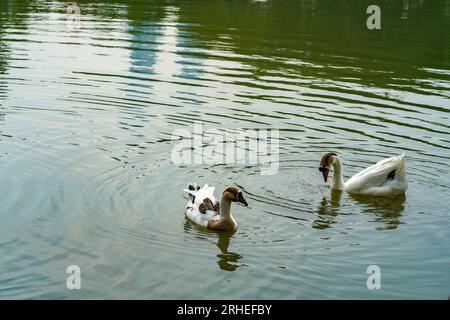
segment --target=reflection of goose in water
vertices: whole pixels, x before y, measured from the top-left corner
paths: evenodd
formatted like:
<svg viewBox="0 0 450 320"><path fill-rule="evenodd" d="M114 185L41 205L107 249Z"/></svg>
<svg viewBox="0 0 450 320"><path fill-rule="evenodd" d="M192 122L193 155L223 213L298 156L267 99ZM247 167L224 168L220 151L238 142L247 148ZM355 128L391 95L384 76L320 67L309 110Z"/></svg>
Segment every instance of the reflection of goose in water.
<svg viewBox="0 0 450 320"><path fill-rule="evenodd" d="M361 195L349 195L356 203L360 205L363 213L368 213L373 214L377 217L372 221L382 223L383 226L377 228L377 230L381 230L396 229L401 222L400 219L402 212L404 211L406 198L405 195L400 196L395 198L385 197L372 197Z"/></svg>
<svg viewBox="0 0 450 320"><path fill-rule="evenodd" d="M185 223L185 230L194 230L202 236L212 240L217 237L217 244L216 244L220 251L217 254L217 263L220 269L226 271L234 271L238 268L247 265L243 264L239 264L239 260L243 257L239 253L229 251L230 240L235 233L235 231L229 232L216 232L201 227L186 218Z"/></svg>
<svg viewBox="0 0 450 320"><path fill-rule="evenodd" d="M349 194L350 198L360 207L359 211L377 216L371 221L383 224L375 229L382 230L396 229L401 222L400 217L404 210L404 206L406 199L405 195L394 198L388 197L374 197L362 195L355 195ZM323 197L318 209L318 218L313 223L313 227L317 229L324 229L329 228L332 224L336 223L336 217L342 212L341 203L343 192L338 190L332 190L330 199ZM351 214L352 212L348 210L347 214Z"/></svg>
<svg viewBox="0 0 450 320"><path fill-rule="evenodd" d="M244 266L243 264L238 264L239 260L243 257L239 254L234 252L228 251L229 243L230 245L230 240L234 233L222 233L218 234L219 238L217 243L217 247L222 251L216 256L220 259L217 262L221 270L228 271L234 271L238 268Z"/></svg>
<svg viewBox="0 0 450 320"><path fill-rule="evenodd" d="M329 228L331 224L335 223L335 218L339 213L340 207L340 203L342 196L343 191L335 190L331 190L331 197L329 203L324 195L318 209L318 218L313 222L312 227L318 229L324 229Z"/></svg>

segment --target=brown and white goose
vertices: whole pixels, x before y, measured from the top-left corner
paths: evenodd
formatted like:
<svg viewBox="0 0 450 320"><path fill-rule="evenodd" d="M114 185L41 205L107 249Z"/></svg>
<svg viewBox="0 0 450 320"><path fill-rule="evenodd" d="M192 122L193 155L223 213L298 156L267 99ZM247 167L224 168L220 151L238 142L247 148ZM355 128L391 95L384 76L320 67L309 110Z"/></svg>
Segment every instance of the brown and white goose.
<svg viewBox="0 0 450 320"><path fill-rule="evenodd" d="M189 199L187 203L185 214L188 219L197 224L206 227L211 230L230 231L236 230L238 225L231 212L231 203L236 202L248 206L247 202L244 198L241 190L236 187L229 187L223 192L220 204L216 199L214 195L215 187L210 187L206 184L201 188L195 184L189 184L189 188L183 190L189 193Z"/></svg>
<svg viewBox="0 0 450 320"><path fill-rule="evenodd" d="M405 154L399 155L384 159L354 175L348 181L344 182L343 177L343 166L341 161L338 157L336 153L330 152L323 155L320 162L319 172L320 170L326 183L329 171L333 167L334 172L331 184L331 188L335 190L342 190L351 193L378 196L397 196L405 193L407 188L407 180L405 160Z"/></svg>

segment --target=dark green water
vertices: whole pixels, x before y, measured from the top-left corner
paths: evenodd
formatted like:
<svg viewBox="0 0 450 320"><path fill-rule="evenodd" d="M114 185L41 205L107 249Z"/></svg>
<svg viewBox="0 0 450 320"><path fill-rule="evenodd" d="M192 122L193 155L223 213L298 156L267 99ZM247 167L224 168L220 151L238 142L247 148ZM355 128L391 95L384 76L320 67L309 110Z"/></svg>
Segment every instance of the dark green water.
<svg viewBox="0 0 450 320"><path fill-rule="evenodd" d="M67 22L65 1L1 0L0 10L0 299L152 298L207 299L395 299L446 299L450 293L450 217L449 213L450 107L450 1L378 1L382 11L382 30L370 31L366 28L366 8L372 1L268 0L264 2L230 0L204 1L80 1L80 22ZM262 177L259 165L174 165L170 157L173 148L172 133L181 127L191 131L196 120L211 128L279 129L280 135L279 174ZM317 169L322 152L336 151L343 157L346 178L382 158L406 151L410 187L404 199L377 199L330 192ZM218 193L230 184L242 185L250 208L232 207L240 226L235 234L210 233L184 222L185 199L181 190L191 181L215 185ZM67 266L76 264L82 270L82 290L66 290ZM370 291L366 286L368 265L379 265L382 273L382 289Z"/></svg>

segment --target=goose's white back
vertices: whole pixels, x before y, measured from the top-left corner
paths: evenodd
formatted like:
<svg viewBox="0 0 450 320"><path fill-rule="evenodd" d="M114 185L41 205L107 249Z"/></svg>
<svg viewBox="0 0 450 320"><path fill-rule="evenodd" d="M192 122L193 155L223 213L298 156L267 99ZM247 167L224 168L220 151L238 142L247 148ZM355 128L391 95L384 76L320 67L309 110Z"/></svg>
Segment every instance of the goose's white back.
<svg viewBox="0 0 450 320"><path fill-rule="evenodd" d="M405 154L394 156L380 161L356 174L345 183L345 190L348 192L361 194L385 196L393 196L403 194L407 188L407 181L405 165ZM387 179L388 175L393 172L394 172L393 179Z"/></svg>

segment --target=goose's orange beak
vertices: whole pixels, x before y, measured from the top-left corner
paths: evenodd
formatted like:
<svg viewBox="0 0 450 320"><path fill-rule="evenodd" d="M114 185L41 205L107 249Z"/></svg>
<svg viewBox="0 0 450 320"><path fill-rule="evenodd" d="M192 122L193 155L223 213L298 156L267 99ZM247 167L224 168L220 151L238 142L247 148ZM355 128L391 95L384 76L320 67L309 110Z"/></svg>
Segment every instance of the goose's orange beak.
<svg viewBox="0 0 450 320"><path fill-rule="evenodd" d="M329 170L325 169L327 170L325 170L321 173L323 173L323 177L325 184L327 181Z"/></svg>
<svg viewBox="0 0 450 320"><path fill-rule="evenodd" d="M320 166L319 171L322 172L324 181L326 183L328 178L329 170L329 169L321 167Z"/></svg>

